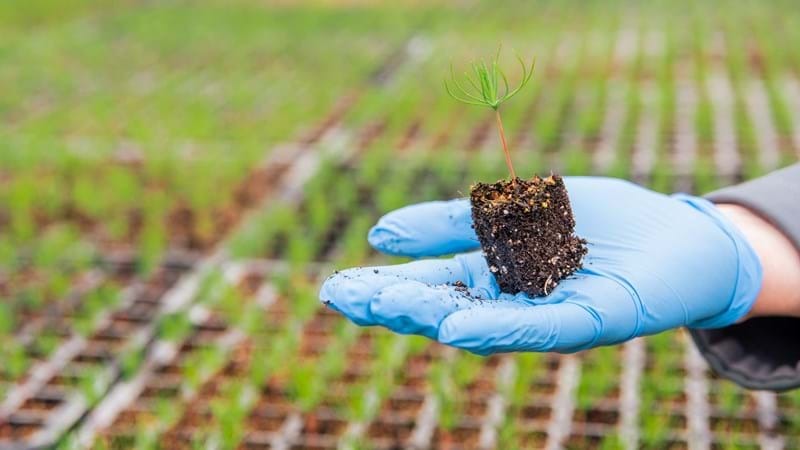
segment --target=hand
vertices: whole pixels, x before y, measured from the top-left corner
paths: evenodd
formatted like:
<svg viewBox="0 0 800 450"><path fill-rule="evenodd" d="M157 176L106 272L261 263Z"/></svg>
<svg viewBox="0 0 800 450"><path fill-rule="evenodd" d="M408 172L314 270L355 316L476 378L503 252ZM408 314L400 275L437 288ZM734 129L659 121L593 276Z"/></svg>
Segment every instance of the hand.
<svg viewBox="0 0 800 450"><path fill-rule="evenodd" d="M548 296L532 298L525 295L501 293L480 252L458 254L454 258L422 260L394 266L349 269L333 275L322 286L320 300L360 325L381 325L399 333L420 334L447 344L481 354L512 351L544 351L573 352L601 345L612 344L682 326L705 328L728 326L748 314L758 294L763 276L759 259L741 233L707 200L685 195L666 196L617 179L580 177L565 179L576 219L576 233L588 241L588 253L580 270L562 282ZM474 250L480 247L471 225L470 205L467 200L415 204L387 214L369 233L369 242L384 253L415 257L436 256ZM464 282L468 289L452 286L456 281Z"/></svg>

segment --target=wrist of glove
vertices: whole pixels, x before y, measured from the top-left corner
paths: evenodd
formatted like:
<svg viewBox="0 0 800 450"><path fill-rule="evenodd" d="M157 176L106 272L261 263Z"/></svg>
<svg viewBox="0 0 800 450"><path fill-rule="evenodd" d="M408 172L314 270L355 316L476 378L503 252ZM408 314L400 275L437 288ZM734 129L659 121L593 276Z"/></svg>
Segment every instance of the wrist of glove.
<svg viewBox="0 0 800 450"><path fill-rule="evenodd" d="M730 220L720 213L712 203L705 199L683 194L674 194L672 198L686 203L704 214L711 221L715 223L724 234L728 236L735 250L737 266L735 273L735 279L727 308L720 312L707 318L699 319L687 324L690 328L718 328L730 325L745 317L753 306L759 293L763 276L762 268L756 252L748 243L745 237Z"/></svg>

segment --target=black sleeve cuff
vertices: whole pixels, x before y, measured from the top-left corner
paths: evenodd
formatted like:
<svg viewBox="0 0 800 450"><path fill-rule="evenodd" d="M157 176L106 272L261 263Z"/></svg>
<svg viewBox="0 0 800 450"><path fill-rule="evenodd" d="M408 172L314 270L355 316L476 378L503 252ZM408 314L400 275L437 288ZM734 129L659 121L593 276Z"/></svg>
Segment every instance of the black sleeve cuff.
<svg viewBox="0 0 800 450"><path fill-rule="evenodd" d="M689 330L699 350L714 371L744 387L752 389L781 391L800 387L800 319L777 317L752 318L742 323L718 329L693 329Z"/></svg>
<svg viewBox="0 0 800 450"><path fill-rule="evenodd" d="M800 387L800 319L784 317L753 318L742 323L718 329L692 329L690 332L698 348L713 369L719 374L747 388L779 391ZM743 184L726 188L709 194L705 197L716 203L738 204L749 209L781 230L800 252L800 163L789 167L766 176Z"/></svg>

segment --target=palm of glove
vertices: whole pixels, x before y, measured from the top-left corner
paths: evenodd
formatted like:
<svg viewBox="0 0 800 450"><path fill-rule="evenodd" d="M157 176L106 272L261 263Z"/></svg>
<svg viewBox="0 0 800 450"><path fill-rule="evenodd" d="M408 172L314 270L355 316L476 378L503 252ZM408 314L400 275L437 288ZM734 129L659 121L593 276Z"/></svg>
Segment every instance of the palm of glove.
<svg viewBox="0 0 800 450"><path fill-rule="evenodd" d="M746 314L757 295L761 277L760 263L741 235L707 201L694 197L661 195L623 181L604 178L566 178L576 222L576 233L590 242L582 269L561 283L547 297L502 294L480 251L460 254L453 258L421 260L395 266L348 269L327 279L320 293L321 300L360 325L381 325L400 333L422 334L440 342L483 354L507 351L549 351L570 352L618 342L680 326L717 327L731 324ZM435 256L476 250L479 244L472 228L469 203L466 199L409 206L388 214L370 231L369 242L382 252L414 257ZM452 284L461 281L468 287L468 292Z"/></svg>

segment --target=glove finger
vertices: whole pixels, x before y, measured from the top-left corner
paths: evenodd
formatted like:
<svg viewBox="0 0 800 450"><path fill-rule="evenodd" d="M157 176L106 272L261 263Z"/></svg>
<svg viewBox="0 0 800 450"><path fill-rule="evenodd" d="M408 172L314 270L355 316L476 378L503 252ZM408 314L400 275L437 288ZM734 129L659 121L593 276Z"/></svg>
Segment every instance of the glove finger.
<svg viewBox="0 0 800 450"><path fill-rule="evenodd" d="M369 304L377 292L388 286L406 281L415 281L428 285L437 285L452 284L458 281L473 289L472 294L482 298L495 298L498 293L498 288L482 256L477 253L459 255L454 258L423 260L397 265L347 269L331 276L323 283L319 295L321 301L346 316L358 325L372 325L376 324L369 309Z"/></svg>
<svg viewBox="0 0 800 450"><path fill-rule="evenodd" d="M441 343L464 349L482 355L486 355L499 352L524 351L544 352L548 351L571 352L591 347L598 339L602 331L600 322L590 310L581 305L568 302L536 306L496 305L486 303L453 313L440 323L438 339Z"/></svg>
<svg viewBox="0 0 800 450"><path fill-rule="evenodd" d="M459 200L427 202L401 208L383 216L368 234L368 241L376 249L386 254L414 257L436 256L469 251L478 248L479 243L472 227L471 207L467 199L457 199Z"/></svg>
<svg viewBox="0 0 800 450"><path fill-rule="evenodd" d="M449 315L457 311L472 307L477 304L486 303L497 303L510 306L518 303L512 301L496 300L480 300L469 295L462 289L446 285L432 286L415 281L406 281L385 287L378 292L370 302L370 312L375 322L395 332L405 334L419 334L433 339L437 338L440 323Z"/></svg>
<svg viewBox="0 0 800 450"><path fill-rule="evenodd" d="M483 354L512 351L547 351L572 352L596 346L621 342L641 334L643 318L651 314L644 306L636 293L629 290L624 283L602 276L588 274L581 278L566 280L557 292L552 294L559 302L509 307L485 302L463 311L456 312L446 318L440 326L439 337L440 342Z"/></svg>

